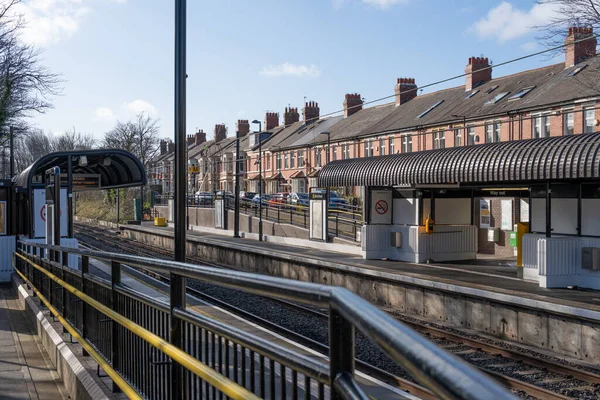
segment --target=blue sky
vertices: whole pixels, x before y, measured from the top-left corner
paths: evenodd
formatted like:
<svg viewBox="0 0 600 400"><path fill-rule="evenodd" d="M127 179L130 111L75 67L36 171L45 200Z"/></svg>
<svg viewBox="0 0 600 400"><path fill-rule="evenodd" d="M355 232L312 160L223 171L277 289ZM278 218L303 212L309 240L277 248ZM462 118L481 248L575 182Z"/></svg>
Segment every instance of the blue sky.
<svg viewBox="0 0 600 400"><path fill-rule="evenodd" d="M542 49L531 26L548 20L553 10L535 5L534 1L404 0L228 0L212 1L188 0L188 105L187 130L191 135L198 126L212 135L215 123L225 123L233 136L237 119L263 120L265 111L282 111L287 104L301 108L304 99L318 101L322 114L340 110L345 93L358 92L369 101L392 94L398 77L414 77L419 86L462 73L468 57L484 55L497 63ZM100 138L118 119L127 120L142 110L160 120L161 137L173 137L173 46L174 0L25 0L20 9L29 23L25 39L45 48L44 61L52 71L61 73L65 81L62 95L54 99L55 108L44 115L36 116L31 121L46 131L59 134L72 127ZM495 69L493 75L499 76L551 63L542 56ZM460 85L461 79L436 88Z"/></svg>

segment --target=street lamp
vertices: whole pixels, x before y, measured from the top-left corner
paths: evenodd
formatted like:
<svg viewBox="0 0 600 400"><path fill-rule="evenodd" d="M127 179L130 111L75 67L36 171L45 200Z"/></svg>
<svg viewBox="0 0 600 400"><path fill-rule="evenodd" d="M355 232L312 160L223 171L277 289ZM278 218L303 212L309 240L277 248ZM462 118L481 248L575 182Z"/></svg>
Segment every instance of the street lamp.
<svg viewBox="0 0 600 400"><path fill-rule="evenodd" d="M239 191L240 159L239 155L240 151L240 134L239 129L236 132L236 141L235 164L235 192L234 215L234 238L240 238L239 231L239 216L240 210L239 208L240 204Z"/></svg>
<svg viewBox="0 0 600 400"><path fill-rule="evenodd" d="M263 232L262 213L263 191L263 180L262 157L262 126L261 122L257 120L253 120L252 123L259 125L259 131L254 134L258 134L259 146L259 241L263 241Z"/></svg>

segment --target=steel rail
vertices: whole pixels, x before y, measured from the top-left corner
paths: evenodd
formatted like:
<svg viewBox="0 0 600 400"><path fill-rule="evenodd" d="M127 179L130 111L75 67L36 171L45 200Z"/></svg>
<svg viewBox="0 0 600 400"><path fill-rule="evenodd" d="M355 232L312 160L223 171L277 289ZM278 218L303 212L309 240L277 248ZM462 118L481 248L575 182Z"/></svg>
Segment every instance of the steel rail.
<svg viewBox="0 0 600 400"><path fill-rule="evenodd" d="M63 326L75 340L77 340L84 349L88 353L129 399L139 400L143 399L119 374L79 333L52 305L45 297L32 283L25 275L15 268L15 271L39 298L51 313Z"/></svg>
<svg viewBox="0 0 600 400"><path fill-rule="evenodd" d="M41 266L35 263L19 253L13 253L17 256L34 267L71 293L79 298L83 301L141 338L177 362L226 395L234 399L260 399L252 393L236 383L221 375L212 369L178 348L172 345L158 336L130 320L117 313L59 278Z"/></svg>

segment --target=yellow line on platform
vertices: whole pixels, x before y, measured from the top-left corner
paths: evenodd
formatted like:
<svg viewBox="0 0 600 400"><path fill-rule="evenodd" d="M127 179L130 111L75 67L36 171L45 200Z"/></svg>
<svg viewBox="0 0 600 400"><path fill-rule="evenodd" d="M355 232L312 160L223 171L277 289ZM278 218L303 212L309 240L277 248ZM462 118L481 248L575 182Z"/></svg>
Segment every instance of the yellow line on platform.
<svg viewBox="0 0 600 400"><path fill-rule="evenodd" d="M260 399L251 392L212 369L178 348L172 345L158 336L100 303L62 280L44 268L18 253L14 254L30 264L70 292L111 319L118 323L150 344L170 357L171 359L192 372L227 396L233 399Z"/></svg>
<svg viewBox="0 0 600 400"><path fill-rule="evenodd" d="M108 375L129 399L139 400L143 399L106 361L87 341L83 338L67 320L63 318L60 314L41 293L16 267L15 270L19 275L32 289L49 310L67 330L80 344Z"/></svg>

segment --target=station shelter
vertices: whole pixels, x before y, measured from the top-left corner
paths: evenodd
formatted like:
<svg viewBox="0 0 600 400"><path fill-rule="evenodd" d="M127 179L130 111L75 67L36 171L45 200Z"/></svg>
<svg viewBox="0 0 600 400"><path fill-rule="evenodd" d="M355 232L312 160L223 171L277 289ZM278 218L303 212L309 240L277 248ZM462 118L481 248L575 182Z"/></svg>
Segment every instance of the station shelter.
<svg viewBox="0 0 600 400"><path fill-rule="evenodd" d="M541 287L558 287L575 286L600 289L600 135L596 133L466 146L376 157L341 160L329 163L320 172L319 185L323 187L363 187L365 195L364 223L361 229L362 254L365 259L385 259L420 263L429 261L438 262L469 260L477 258L478 254L517 255L518 275L525 279L538 281Z"/></svg>
<svg viewBox="0 0 600 400"><path fill-rule="evenodd" d="M146 172L141 162L129 152L119 149L93 149L50 153L40 158L11 180L0 181L0 282L9 280L12 272L12 254L15 250L17 240L46 243L47 225L50 219L46 212L47 206L45 172L54 167L60 168L60 245L67 247L77 247L78 245L73 233L73 192L85 190L99 190L140 186L146 184ZM77 266L77 259L69 260L69 266Z"/></svg>

